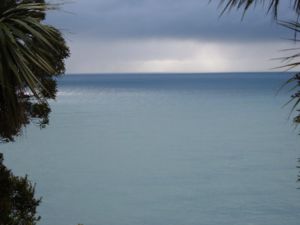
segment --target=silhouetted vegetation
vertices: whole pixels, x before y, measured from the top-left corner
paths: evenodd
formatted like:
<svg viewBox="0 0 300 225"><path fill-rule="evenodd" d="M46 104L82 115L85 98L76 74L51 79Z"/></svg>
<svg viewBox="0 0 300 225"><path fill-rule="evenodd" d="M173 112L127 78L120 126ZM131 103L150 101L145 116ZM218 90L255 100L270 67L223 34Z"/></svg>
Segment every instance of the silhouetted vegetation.
<svg viewBox="0 0 300 225"><path fill-rule="evenodd" d="M48 103L48 99L55 99L56 93L56 77L65 72L64 59L69 56L69 50L60 31L53 27L42 23L44 19L47 10L57 9L57 5L47 4L42 0L1 0L0 7L0 110L0 141L13 141L15 136L20 134L24 126L33 121L43 127L47 125L49 121L48 117L51 110Z"/></svg>
<svg viewBox="0 0 300 225"><path fill-rule="evenodd" d="M55 99L57 90L56 87L56 77L65 72L64 60L69 56L69 50L63 37L61 32L54 27L44 24L45 14L47 10L52 10L57 9L58 5L48 4L43 0L1 0L0 5L0 142L4 142L13 141L15 136L20 134L23 127L32 122L44 127L48 124L51 110L47 100ZM4 166L2 153L0 156L0 225L35 225L40 219L36 210L42 199L35 197L35 186L28 180L27 176L23 177L16 176Z"/></svg>
<svg viewBox="0 0 300 225"><path fill-rule="evenodd" d="M0 153L0 213L0 225L34 225L41 219L37 214L37 207L40 203L41 199L35 197L35 186L28 180L27 176L21 177L16 176L9 170L6 167L3 163L3 157Z"/></svg>
<svg viewBox="0 0 300 225"><path fill-rule="evenodd" d="M291 0L290 3L291 5L290 12L295 14L290 15L293 20L291 21L284 21L280 20L279 10L280 4L284 1L276 0L221 0L221 3L226 4L221 14L229 10L234 9L242 9L244 13L243 14L244 16L249 7L258 4L268 5L267 10L268 12L272 11L274 19L278 22L278 24L292 30L294 33L294 37L292 40L297 43L300 40L297 38L300 31L299 14L300 16L300 0ZM291 113L295 110L299 113L295 116L293 120L296 125L300 124L300 109L296 109L300 103L300 74L298 71L294 76L287 81L286 84L293 84L292 90L296 92L291 95L291 100L286 104L293 103ZM300 62L299 59L300 55L299 48L292 48L287 50L292 53L289 56L281 58L284 65L280 67L288 70L293 69L300 66ZM300 182L300 175L298 175L298 182ZM299 164L300 163L300 159L298 159ZM296 167L300 169L300 166Z"/></svg>
<svg viewBox="0 0 300 225"><path fill-rule="evenodd" d="M221 3L225 5L222 12L223 13L234 8L238 9L242 9L245 13L250 7L254 5L261 4L264 6L267 6L267 10L268 12L273 11L273 15L275 19L277 19L279 15L278 14L280 3L284 2L285 0L237 0L221 0ZM299 15L300 11L300 0L290 0L289 2L295 13Z"/></svg>
<svg viewBox="0 0 300 225"><path fill-rule="evenodd" d="M280 25L292 30L294 32L294 36L293 41L298 42L297 35L300 31L300 24L298 20L300 13L300 0L291 0L290 3L291 7L283 10L285 12L290 9L291 15L291 21L284 21L280 20L279 9L283 1L277 0L221 0L221 2L224 6L224 7L221 13L222 14L227 11L233 9L239 9L243 10L244 15L250 7L258 4L262 4L263 6L267 6L267 12L272 12L274 18L278 23ZM298 61L299 56L300 58L299 48L292 48L288 49L291 54L289 56L280 58L283 64L284 65L280 67L287 70L291 70L300 65L300 61ZM295 102L292 107L292 111L296 110L299 112L297 108L300 102L300 89L299 91L300 83L300 73L296 73L292 78L287 81L287 83L293 83L294 85L293 90L299 89L291 96L291 100L287 103ZM300 121L300 114L294 117L294 122L299 125Z"/></svg>
<svg viewBox="0 0 300 225"><path fill-rule="evenodd" d="M300 182L300 173L298 176L298 182ZM298 162L300 165L300 159L299 157ZM300 166L297 166L298 169L300 169Z"/></svg>

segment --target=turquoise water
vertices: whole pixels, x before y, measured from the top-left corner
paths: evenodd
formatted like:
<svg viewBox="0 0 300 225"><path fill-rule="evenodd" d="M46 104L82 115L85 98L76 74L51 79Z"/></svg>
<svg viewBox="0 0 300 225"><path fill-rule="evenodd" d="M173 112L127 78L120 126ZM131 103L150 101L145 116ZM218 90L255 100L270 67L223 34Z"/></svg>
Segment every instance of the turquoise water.
<svg viewBox="0 0 300 225"><path fill-rule="evenodd" d="M299 146L300 138L288 119L289 107L285 108L280 107L288 100L290 93L282 92L276 97L276 92L280 86L291 75L285 74L164 74L82 75L67 76L59 82L59 92L57 101L51 103L53 111L51 115L50 126L46 129L40 130L33 126L29 126L15 143L0 146L5 156L5 163L18 175L29 174L31 180L37 183L37 194L44 197L39 212L42 217L40 225L76 225L80 223L87 225L278 225L286 224L298 225L300 221L300 192L297 188L297 159L300 155Z"/></svg>

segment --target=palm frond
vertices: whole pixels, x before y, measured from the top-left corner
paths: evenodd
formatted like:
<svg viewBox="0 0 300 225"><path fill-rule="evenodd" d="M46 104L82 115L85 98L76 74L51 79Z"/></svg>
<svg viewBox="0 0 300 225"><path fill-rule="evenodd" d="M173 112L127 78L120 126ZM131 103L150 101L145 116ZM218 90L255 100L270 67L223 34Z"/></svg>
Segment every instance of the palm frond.
<svg viewBox="0 0 300 225"><path fill-rule="evenodd" d="M220 0L220 4L225 6L223 8L223 9L221 13L222 15L225 12L234 8L238 9L242 9L244 12L245 13L252 5L259 4L267 5L267 10L268 12L273 11L273 15L275 19L278 17L278 13L280 2L280 0ZM298 14L300 14L300 0L291 0L293 10Z"/></svg>
<svg viewBox="0 0 300 225"><path fill-rule="evenodd" d="M56 47L52 44L56 42L56 39L54 35L55 31L52 27L40 23L40 19L30 16L39 13L43 13L47 10L56 8L55 6L38 3L27 3L25 4L20 4L3 12L0 16L0 33L2 37L1 47L3 58L6 62L15 79L20 87L26 85L34 95L36 98L40 99L44 98L39 93L43 87L29 66L30 65L34 64L46 73L52 73L56 70L48 64L44 52L38 51L32 52L27 45L33 41L42 43L47 47L56 52ZM5 74L1 73L0 76L7 76ZM3 77L0 80L3 80Z"/></svg>
<svg viewBox="0 0 300 225"><path fill-rule="evenodd" d="M28 123L28 117L33 117L42 116L44 121L47 121L45 114L51 112L47 102L47 98L54 98L56 91L56 83L51 77L64 72L64 59L69 56L69 50L65 43L61 33L54 27L42 23L46 11L57 9L59 5L48 4L44 3L36 3L35 0L30 0L26 1L17 1L13 4L4 4L0 6L0 123L0 137L6 137L10 139L17 133L24 124ZM36 109L43 109L44 113L38 114ZM33 110L34 106L44 106L42 107L37 107Z"/></svg>

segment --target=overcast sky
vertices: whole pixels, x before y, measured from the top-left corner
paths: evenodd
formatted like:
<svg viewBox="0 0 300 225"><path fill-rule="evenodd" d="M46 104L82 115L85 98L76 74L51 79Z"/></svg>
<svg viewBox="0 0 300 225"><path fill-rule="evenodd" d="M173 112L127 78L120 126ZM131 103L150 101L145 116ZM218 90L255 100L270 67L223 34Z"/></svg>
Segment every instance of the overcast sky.
<svg viewBox="0 0 300 225"><path fill-rule="evenodd" d="M71 49L71 56L67 61L67 73L148 72L214 72L247 71L269 71L281 63L271 58L283 56L281 49L293 47L293 43L285 39L293 37L292 32L277 25L272 19L272 14L266 15L266 9L258 5L249 11L242 21L242 11L238 12L234 10L220 17L221 8L217 6L220 0L212 0L211 4L208 0L74 0L70 3L65 4L59 12L51 12L47 18L47 23L57 26L63 31ZM290 14L288 1L284 1L279 17L285 19Z"/></svg>

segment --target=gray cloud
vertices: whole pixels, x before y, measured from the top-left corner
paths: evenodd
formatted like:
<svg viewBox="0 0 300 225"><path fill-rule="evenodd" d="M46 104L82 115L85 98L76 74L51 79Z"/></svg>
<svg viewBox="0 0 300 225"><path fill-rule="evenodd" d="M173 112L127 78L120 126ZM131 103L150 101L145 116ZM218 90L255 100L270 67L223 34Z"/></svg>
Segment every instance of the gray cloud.
<svg viewBox="0 0 300 225"><path fill-rule="evenodd" d="M283 42L278 42L234 43L229 43L201 41L181 40L147 40L143 39L139 40L120 40L104 41L86 39L71 41L72 49L72 57L67 63L68 73L83 73L88 72L92 73L105 72L201 72L221 72L244 71L267 71L277 66L281 65L279 60L270 60L271 58L283 56L278 50L289 47L289 43Z"/></svg>
<svg viewBox="0 0 300 225"><path fill-rule="evenodd" d="M67 63L67 73L104 72L196 72L267 71L281 63L268 59L281 56L278 50L291 47L290 42L280 39L292 37L292 32L277 25L272 19L272 15L266 15L266 8L257 7L250 10L241 22L242 12L233 10L219 18L221 10L218 5L219 0L212 0L212 4L208 4L209 0L73 0L74 2L63 6L62 12L53 12L47 17L47 22L73 34L66 34L72 54ZM288 2L284 0L285 4L279 13L286 19L290 14Z"/></svg>
<svg viewBox="0 0 300 225"><path fill-rule="evenodd" d="M64 6L64 10L71 12L73 14L61 12L52 13L48 18L48 22L75 34L77 38L92 37L100 39L134 39L157 38L190 39L229 41L247 41L278 40L281 38L287 38L291 36L291 32L277 25L274 21L272 22L271 16L266 16L265 10L258 8L249 11L243 21L241 21L242 13L234 11L227 13L220 19L219 16L221 10L216 3L219 0L215 0L208 5L208 0L78 0ZM286 11L282 11L281 15L286 15Z"/></svg>

